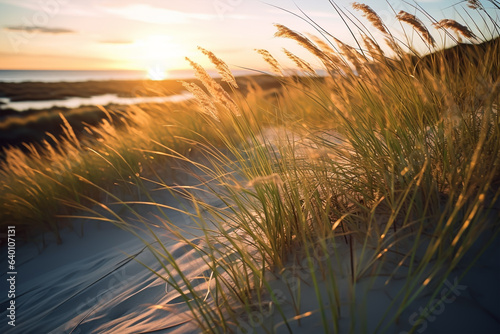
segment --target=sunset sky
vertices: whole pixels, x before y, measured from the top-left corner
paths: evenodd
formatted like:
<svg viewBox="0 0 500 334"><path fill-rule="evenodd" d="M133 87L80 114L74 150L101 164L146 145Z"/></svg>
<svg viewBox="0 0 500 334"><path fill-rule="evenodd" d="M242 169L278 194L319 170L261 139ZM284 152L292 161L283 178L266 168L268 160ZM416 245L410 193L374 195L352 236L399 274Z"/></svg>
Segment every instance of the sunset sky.
<svg viewBox="0 0 500 334"><path fill-rule="evenodd" d="M298 6L319 24L337 37L349 42L351 38L343 23L328 0L171 0L165 1L155 0L0 0L0 69L132 69L145 70L156 68L168 70L187 68L186 55L206 66L210 66L195 47L201 46L212 51L231 65L258 68L265 67L259 55L254 52L254 48L263 48L278 56L284 46L300 55L302 51L293 42L273 37L275 29L272 23L280 23L298 31L315 33L314 29L298 18L273 6L282 7L298 13ZM462 21L454 9L461 11L466 4L458 0L416 1L437 19L445 17ZM389 27L395 25L394 14L386 1L364 1L376 10ZM396 0L391 0L392 8L397 12L402 9L416 14L415 9ZM335 2L342 8L351 10L351 1L339 0ZM449 7L458 3L454 8Z"/></svg>

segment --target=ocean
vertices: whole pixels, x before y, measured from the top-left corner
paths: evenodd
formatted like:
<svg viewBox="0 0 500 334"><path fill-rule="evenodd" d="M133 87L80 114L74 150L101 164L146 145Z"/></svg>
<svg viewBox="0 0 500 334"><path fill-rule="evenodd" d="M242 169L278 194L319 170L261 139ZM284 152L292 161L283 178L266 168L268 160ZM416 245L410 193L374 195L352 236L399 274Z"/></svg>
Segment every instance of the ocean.
<svg viewBox="0 0 500 334"><path fill-rule="evenodd" d="M131 70L95 70L91 71L83 70L0 70L0 82L67 82L94 81L117 80L149 80L147 71ZM194 77L194 70L186 69L188 70L171 70L167 72L165 79L189 79ZM256 74L256 72L245 70L233 70L234 76L249 75ZM220 77L216 71L208 70L207 72L214 77Z"/></svg>
<svg viewBox="0 0 500 334"><path fill-rule="evenodd" d="M72 70L0 70L0 82L73 82L95 80L138 80L147 79L147 73L143 71L121 70L98 70L94 71Z"/></svg>
<svg viewBox="0 0 500 334"><path fill-rule="evenodd" d="M148 80L148 73L144 71L124 70L96 70L92 71L76 70L0 70L0 82L18 83L21 82L71 82L94 81L121 80ZM125 98L116 96L116 94L109 94L94 96L88 98L70 97L63 99L54 100L32 101L12 101L8 98L2 97L0 91L0 111L3 109L11 109L19 111L23 111L29 109L45 109L56 107L76 108L83 105L104 105L112 103L117 104L157 103L177 101L182 101L192 98L191 94L184 93L172 96L156 97L141 97ZM174 70L167 72L165 79L170 79L177 80L194 78L194 70ZM233 72L235 76L256 74L257 73L245 70L237 70ZM219 77L218 72L209 70L207 72L214 77Z"/></svg>
<svg viewBox="0 0 500 334"><path fill-rule="evenodd" d="M0 111L3 109L12 109L21 112L30 109L49 109L54 107L77 108L86 105L105 105L112 104L129 105L145 103L154 103L177 102L185 101L194 98L192 94L186 92L180 94L165 96L141 97L120 97L115 94L108 94L93 96L88 98L74 97L69 97L62 100L23 101L17 101L13 102L6 98L0 98Z"/></svg>

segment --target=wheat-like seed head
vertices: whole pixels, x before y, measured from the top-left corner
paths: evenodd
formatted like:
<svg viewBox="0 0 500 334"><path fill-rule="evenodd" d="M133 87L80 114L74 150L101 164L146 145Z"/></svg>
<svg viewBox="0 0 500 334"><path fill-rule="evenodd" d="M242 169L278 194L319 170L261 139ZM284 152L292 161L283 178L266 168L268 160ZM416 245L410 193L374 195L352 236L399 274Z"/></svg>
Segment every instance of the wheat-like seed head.
<svg viewBox="0 0 500 334"><path fill-rule="evenodd" d="M313 75L316 74L314 70L310 64L306 61L295 55L289 51L285 49L283 49L284 52L290 60L291 59L297 66L297 67L306 72Z"/></svg>
<svg viewBox="0 0 500 334"><path fill-rule="evenodd" d="M239 114L238 108L227 92L208 74L204 68L187 57L185 58L195 70L195 75L202 83L206 88L210 94L215 100L234 112L235 114Z"/></svg>
<svg viewBox="0 0 500 334"><path fill-rule="evenodd" d="M185 59L190 63L191 67L195 70L195 74L196 78L200 80L206 87L209 90L210 94L217 84L213 78L208 74L204 68L197 63L186 57Z"/></svg>
<svg viewBox="0 0 500 334"><path fill-rule="evenodd" d="M359 60L362 58L362 55L352 47L344 43L336 38L333 38L338 45L341 51L343 56L355 67L358 72L359 73L361 69L361 65L362 61Z"/></svg>
<svg viewBox="0 0 500 334"><path fill-rule="evenodd" d="M476 0L468 0L467 2L467 6L472 9L477 10L484 10L484 8L480 1Z"/></svg>
<svg viewBox="0 0 500 334"><path fill-rule="evenodd" d="M396 17L399 20L407 23L420 33L426 42L433 46L435 46L435 41L428 30L425 26L416 16L411 14L404 11L400 11Z"/></svg>
<svg viewBox="0 0 500 334"><path fill-rule="evenodd" d="M352 4L353 8L362 12L363 17L365 17L374 27L380 31L385 34L389 34L378 14L370 7L368 5L362 4L356 2Z"/></svg>
<svg viewBox="0 0 500 334"><path fill-rule="evenodd" d="M279 37L288 38L296 41L303 47L313 54L321 60L325 62L329 62L330 60L318 47L314 45L312 41L300 34L292 30L287 27L280 24L275 24L275 27L279 30L275 33L275 37Z"/></svg>
<svg viewBox="0 0 500 334"><path fill-rule="evenodd" d="M332 47L323 40L320 38L314 35L310 34L308 34L308 37L318 46L321 51L328 54L328 56L334 56L336 52Z"/></svg>
<svg viewBox="0 0 500 334"><path fill-rule="evenodd" d="M368 36L364 35L362 36L364 44L368 52L372 58L377 58L384 57L384 53L380 46L372 39Z"/></svg>
<svg viewBox="0 0 500 334"><path fill-rule="evenodd" d="M384 39L386 43L396 54L400 55L402 54L402 50L401 48L394 39L395 38L389 37L387 37Z"/></svg>
<svg viewBox="0 0 500 334"><path fill-rule="evenodd" d="M198 47L199 50L209 58L212 63L216 66L216 68L221 76L222 80L232 85L233 87L238 88L238 86L235 79L233 75L229 69L226 63L219 58L213 53L201 47Z"/></svg>
<svg viewBox="0 0 500 334"><path fill-rule="evenodd" d="M66 135L69 141L70 139L72 143L74 143L77 148L81 149L80 143L76 136L72 127L62 113L59 113L59 115L63 122L63 126L62 127L63 131Z"/></svg>
<svg viewBox="0 0 500 334"><path fill-rule="evenodd" d="M54 161L54 159L57 155L56 151L54 149L46 139L44 139L43 141L42 139L41 145L45 151L46 152L46 156L48 161ZM87 126L85 129L85 130L89 131Z"/></svg>
<svg viewBox="0 0 500 334"><path fill-rule="evenodd" d="M201 111L213 117L215 120L220 121L218 116L218 112L210 97L197 85L193 83L189 83L181 80L181 83L194 97L200 107Z"/></svg>
<svg viewBox="0 0 500 334"><path fill-rule="evenodd" d="M333 49L330 45L320 38L314 35L310 34L308 34L308 36L328 59L328 62L323 61L323 62L328 69L332 70L339 66L341 62L341 61L338 56L338 52Z"/></svg>
<svg viewBox="0 0 500 334"><path fill-rule="evenodd" d="M256 52L260 54L267 63L271 66L271 70L276 74L282 76L282 71L278 62L267 50L263 49L255 49Z"/></svg>
<svg viewBox="0 0 500 334"><path fill-rule="evenodd" d="M462 25L454 20L448 19L444 19L434 24L434 26L438 29L450 29L463 36L469 39L473 39L476 37L466 26Z"/></svg>

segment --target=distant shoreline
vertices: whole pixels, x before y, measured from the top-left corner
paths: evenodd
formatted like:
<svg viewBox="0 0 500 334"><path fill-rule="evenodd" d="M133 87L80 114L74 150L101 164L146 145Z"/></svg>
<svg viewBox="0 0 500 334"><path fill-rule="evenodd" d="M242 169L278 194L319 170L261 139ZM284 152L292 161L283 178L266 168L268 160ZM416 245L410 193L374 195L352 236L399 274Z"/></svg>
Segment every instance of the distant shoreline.
<svg viewBox="0 0 500 334"><path fill-rule="evenodd" d="M157 72L153 69L149 71L143 70L30 70L8 69L0 69L0 82L12 83L29 82L73 82L96 81L107 81L118 80L120 81L162 80L159 78L164 76L166 80L172 80L191 79L195 77L193 69L173 70L164 71L158 70ZM252 71L248 70L234 70L233 73L236 76L246 76L256 74ZM219 77L218 71L208 69L208 73L213 77ZM155 80L150 77L157 77Z"/></svg>
<svg viewBox="0 0 500 334"><path fill-rule="evenodd" d="M167 96L179 94L185 90L180 81L176 79L168 79L159 81L147 80L116 80L69 82L20 82L16 83L4 82L0 82L0 98L8 98L10 102L29 101L63 100L72 97L78 97L85 98L107 94L115 94L119 97L142 97ZM265 75L253 75L251 76L243 76L237 77L238 84L241 84L242 89L246 89L247 84L253 81L263 88L277 87L277 79L271 76ZM188 82L196 82L197 79L190 78L182 80Z"/></svg>
<svg viewBox="0 0 500 334"><path fill-rule="evenodd" d="M118 80L109 80L107 81L97 81L50 83L44 82L0 83L0 98L7 98L11 101L35 101L64 100L73 97L80 97L84 98L108 94L115 94L119 97L174 97L182 95L185 89L178 80L165 80L161 81L141 80L122 81ZM83 130L84 124L97 125L106 115L97 105L102 105L116 109L129 108L126 104L112 102L105 104L86 104L76 107L66 107L56 106L49 108L32 108L21 111L0 106L0 149L10 146L23 147L22 143L39 143L44 140L52 141L45 133L47 132L57 136L61 133L62 118L58 115L63 114L76 133ZM253 82L266 91L281 86L278 78L266 75L236 77L241 93L246 94L249 84ZM158 101L138 104L143 108L147 109L149 105L158 104ZM187 82L198 82L198 79L186 79ZM222 86L229 90L228 85L222 82Z"/></svg>

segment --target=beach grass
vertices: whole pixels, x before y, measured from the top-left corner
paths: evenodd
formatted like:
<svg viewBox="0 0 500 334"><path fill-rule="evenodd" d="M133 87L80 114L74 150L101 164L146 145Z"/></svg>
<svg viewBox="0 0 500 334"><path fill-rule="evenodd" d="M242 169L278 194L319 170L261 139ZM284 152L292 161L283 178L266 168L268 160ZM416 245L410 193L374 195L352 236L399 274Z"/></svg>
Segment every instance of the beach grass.
<svg viewBox="0 0 500 334"><path fill-rule="evenodd" d="M477 9L488 28L467 27L449 19L427 28L415 15L401 11L396 17L408 28L402 36L419 35L429 55L421 54L408 39L397 38L369 6L354 4L390 48L381 45L366 26L355 23L350 29L358 35L356 47L345 44L320 28L321 37L304 35L278 24L276 37L292 39L317 58L329 75L321 78L310 64L287 51L286 55L297 65L300 77L282 75L286 70L266 50L258 50L281 81L281 88L270 92L251 85L243 95L224 62L202 48L229 87L229 91L212 79L199 64L189 60L202 86L190 82L183 85L196 97L196 101L147 112L135 107L120 115L123 125L115 127L111 116L100 125L86 128L89 139L80 139L66 123L63 137L54 139L56 147L6 150L1 167L3 224L26 224L26 231L59 233L61 217L70 217L75 208L85 212L85 218L117 224L142 236L114 207L125 207L160 246L148 245L166 274L156 273L178 292L199 328L205 332L298 332L310 319L325 333L387 332L422 295L428 296L428 309L448 278L460 267L461 278L475 261L464 262L465 255L478 256L499 233L498 207L500 178L499 53L498 24L485 9ZM195 251L206 267L206 289L200 290L183 272L183 267L169 251L158 234L134 207L139 204L157 208L162 228ZM154 202L147 185L152 182L190 204L179 211L194 222L204 242L193 243L190 231L181 231L168 215L169 204ZM378 284L390 287L395 293L374 323L368 315L378 306L367 300L366 290ZM161 176L164 166L183 166L182 171L198 181L194 186L171 181L176 175ZM411 333L417 331L425 315L404 328ZM480 239L484 244L477 253L469 254ZM439 49L451 42L457 45L445 52ZM334 5L345 19L352 17ZM472 45L457 43L468 38ZM157 306L168 311L170 305Z"/></svg>

